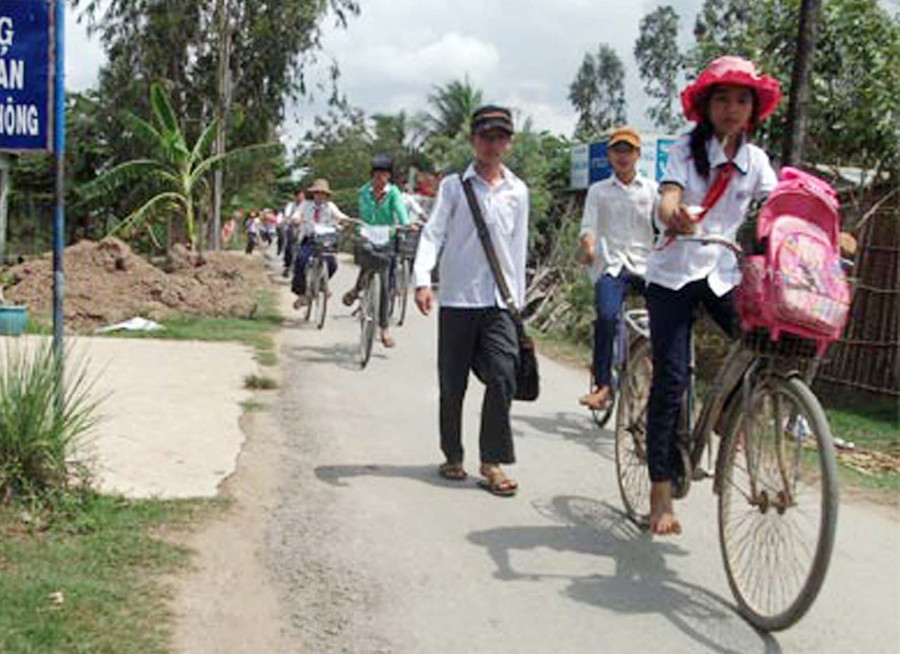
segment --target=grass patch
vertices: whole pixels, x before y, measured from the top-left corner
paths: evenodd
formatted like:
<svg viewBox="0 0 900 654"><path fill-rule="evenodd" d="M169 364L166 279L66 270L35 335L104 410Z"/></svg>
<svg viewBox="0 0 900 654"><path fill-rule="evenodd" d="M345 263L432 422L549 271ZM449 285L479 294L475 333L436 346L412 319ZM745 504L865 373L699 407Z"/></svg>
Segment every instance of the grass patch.
<svg viewBox="0 0 900 654"><path fill-rule="evenodd" d="M245 413L259 412L263 411L268 407L265 403L254 400L248 400L241 403L241 407Z"/></svg>
<svg viewBox="0 0 900 654"><path fill-rule="evenodd" d="M222 501L134 501L86 493L62 501L53 510L30 514L15 506L0 507L0 619L0 650L6 654L114 653L118 654L166 652L167 637L165 595L154 576L177 569L188 561L189 552L185 548L164 542L152 535L166 528L182 528L222 505Z"/></svg>
<svg viewBox="0 0 900 654"><path fill-rule="evenodd" d="M244 377L244 387L248 389L261 390L270 390L275 389L279 386L276 381L270 377L251 374Z"/></svg>
<svg viewBox="0 0 900 654"><path fill-rule="evenodd" d="M118 337L212 341L238 341L255 349L254 360L264 366L275 366L278 361L273 334L280 327L282 318L277 309L275 292L264 292L257 295L258 309L253 318L206 318L186 315L164 322L165 329L151 332L132 332L120 331L109 334Z"/></svg>

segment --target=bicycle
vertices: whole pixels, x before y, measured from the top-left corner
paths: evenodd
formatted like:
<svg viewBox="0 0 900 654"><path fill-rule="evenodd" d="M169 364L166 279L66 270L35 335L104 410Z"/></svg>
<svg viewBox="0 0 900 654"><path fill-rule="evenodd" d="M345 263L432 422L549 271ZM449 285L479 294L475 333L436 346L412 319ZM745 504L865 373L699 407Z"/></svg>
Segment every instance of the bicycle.
<svg viewBox="0 0 900 654"><path fill-rule="evenodd" d="M405 320L407 310L409 291L412 275L412 269L420 233L416 223L409 225L398 226L395 238L395 254L392 272L389 315L394 316L395 310L399 311L396 325L401 327Z"/></svg>
<svg viewBox="0 0 900 654"><path fill-rule="evenodd" d="M380 303L387 300L380 295L382 270L391 257L393 246L390 240L390 226L373 226L355 219L350 220L360 226L359 244L363 246L357 249L357 261L361 268L364 276L359 293L359 304L355 312L360 322L360 338L358 352L358 358L361 368L365 368L371 356L376 328L379 318Z"/></svg>
<svg viewBox="0 0 900 654"><path fill-rule="evenodd" d="M328 299L330 295L329 288L329 277L325 255L333 255L337 252L338 240L337 230L333 227L322 225L315 225L313 238L312 253L307 263L305 271L306 279L306 307L305 320L309 321L314 313L317 329L323 329L327 312Z"/></svg>
<svg viewBox="0 0 900 654"><path fill-rule="evenodd" d="M751 624L767 632L785 629L796 623L808 611L823 584L834 543L838 503L834 441L823 409L808 385L820 362L810 341L785 335L776 343L771 342L766 332L749 332L730 346L696 421L692 420L694 392L692 361L675 440L682 470L673 481L673 497L684 498L693 482L713 478L713 491L718 497L717 519L721 553L730 589L741 613ZM632 344L622 380L616 424L616 467L620 491L627 515L638 524L646 524L649 513L649 482L646 451L646 417L652 368L649 339L641 337ZM737 245L720 237L678 237L708 244L717 243L733 249L742 262L742 252ZM701 466L704 450L712 464L713 430L721 437L712 473Z"/></svg>

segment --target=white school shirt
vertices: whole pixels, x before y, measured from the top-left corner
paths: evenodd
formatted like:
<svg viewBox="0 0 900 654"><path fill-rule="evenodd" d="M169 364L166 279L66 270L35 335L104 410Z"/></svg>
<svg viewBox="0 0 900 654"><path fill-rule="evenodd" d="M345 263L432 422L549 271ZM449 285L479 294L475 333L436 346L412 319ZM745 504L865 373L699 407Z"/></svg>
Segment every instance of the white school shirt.
<svg viewBox="0 0 900 654"><path fill-rule="evenodd" d="M625 184L616 175L592 184L587 191L579 237L590 234L595 240L595 265L591 276L607 274L616 277L623 267L633 274L643 277L646 272L646 264L653 242L653 219L658 193L658 185L653 181L637 173L631 184Z"/></svg>
<svg viewBox="0 0 900 654"><path fill-rule="evenodd" d="M284 212L284 217L285 223L292 223L296 224L300 222L300 213L302 210L302 206L306 203L306 199L299 204L294 201L289 202L285 207Z"/></svg>
<svg viewBox="0 0 900 654"><path fill-rule="evenodd" d="M656 221L661 233L657 239L657 248L649 256L646 280L676 291L691 282L706 278L712 291L718 296L722 296L738 284L741 276L735 254L725 247L713 244L705 245L695 242L673 242L665 246L665 227L656 215ZM763 150L745 141L739 148L733 160L736 170L724 193L695 227L695 234L719 235L734 241L752 200L763 197L771 191L778 181L768 157ZM688 136L683 136L670 150L665 174L660 184L673 183L683 188L682 203L688 206L701 206L709 186L718 174L717 166L728 161L719 141L714 136L706 143L711 168L708 179L702 178L696 170L690 151Z"/></svg>
<svg viewBox="0 0 900 654"><path fill-rule="evenodd" d="M300 217L299 221L302 227L302 233L305 235L311 235L314 231L314 224L336 226L338 219L348 219L348 216L341 211L332 201L327 201L317 206L315 201L306 200L302 203L299 213ZM319 214L316 217L316 211L318 206Z"/></svg>
<svg viewBox="0 0 900 654"><path fill-rule="evenodd" d="M439 302L441 306L463 308L506 307L496 283L474 223L459 176L454 174L442 180L429 218L421 236L414 265L416 287L430 286L430 274L441 248ZM525 292L525 269L528 235L529 195L527 186L503 165L501 180L492 186L476 173L473 165L468 165L463 178L472 180L472 187L481 209L504 278L518 309L523 308Z"/></svg>

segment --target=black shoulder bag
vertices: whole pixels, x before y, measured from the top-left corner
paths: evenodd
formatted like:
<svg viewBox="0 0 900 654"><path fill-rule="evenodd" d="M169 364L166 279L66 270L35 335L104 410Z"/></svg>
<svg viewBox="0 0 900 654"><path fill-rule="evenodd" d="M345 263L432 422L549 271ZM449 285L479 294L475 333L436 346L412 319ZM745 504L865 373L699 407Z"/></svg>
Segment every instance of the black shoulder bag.
<svg viewBox="0 0 900 654"><path fill-rule="evenodd" d="M539 375L534 342L525 332L521 314L515 304L502 272L486 225L479 205L471 185L471 180L465 180L460 173L460 179L482 244L488 261L501 294L516 327L519 346L519 359L516 371L516 389L514 397L516 400L533 401L537 399L539 394Z"/></svg>

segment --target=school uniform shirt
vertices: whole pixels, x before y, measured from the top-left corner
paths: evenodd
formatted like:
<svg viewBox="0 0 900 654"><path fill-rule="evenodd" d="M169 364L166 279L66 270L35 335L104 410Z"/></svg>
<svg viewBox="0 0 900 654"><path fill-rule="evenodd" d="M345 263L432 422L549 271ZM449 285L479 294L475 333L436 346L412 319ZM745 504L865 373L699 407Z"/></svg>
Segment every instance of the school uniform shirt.
<svg viewBox="0 0 900 654"><path fill-rule="evenodd" d="M414 265L416 287L430 286L430 275L440 251L440 285L438 299L441 306L463 308L506 307L501 296L478 234L459 176L451 175L442 180L429 218L421 235ZM505 281L518 308L524 307L525 287L525 269L528 233L529 198L527 186L504 165L500 181L492 186L476 173L473 165L469 165L463 175L465 179L471 179L475 196L479 203Z"/></svg>
<svg viewBox="0 0 900 654"><path fill-rule="evenodd" d="M285 223L289 223L300 224L302 208L307 201L305 200L299 203L292 201L285 206L284 213L284 217Z"/></svg>
<svg viewBox="0 0 900 654"><path fill-rule="evenodd" d="M592 271L596 276L608 274L614 277L619 275L623 267L631 273L643 277L646 273L646 264L653 242L653 220L658 194L658 185L653 181L639 174L627 185L615 175L592 184L588 190L581 222L580 236L591 235L595 242L595 259L598 263Z"/></svg>
<svg viewBox="0 0 900 654"><path fill-rule="evenodd" d="M735 254L723 246L712 244L704 245L697 242L675 242L665 245L665 227L656 215L656 221L661 233L657 238L657 245L649 256L646 280L676 291L690 282L706 278L712 291L718 296L724 295L739 283L741 275ZM775 187L777 179L768 157L763 150L744 141L737 151L733 160L736 170L723 194L695 227L695 235L718 235L734 241L752 200L763 197ZM708 189L719 173L717 167L727 162L727 158L719 141L714 136L706 143L711 168L708 179L702 178L696 170L690 151L688 136L683 136L670 150L665 174L660 184L673 183L683 188L682 203L688 206L701 206Z"/></svg>
<svg viewBox="0 0 900 654"><path fill-rule="evenodd" d="M302 232L305 236L313 234L315 225L337 226L339 219L348 219L349 217L340 210L333 201L327 201L318 205L315 201L305 201L301 206L298 213L300 217L299 221L302 227Z"/></svg>

